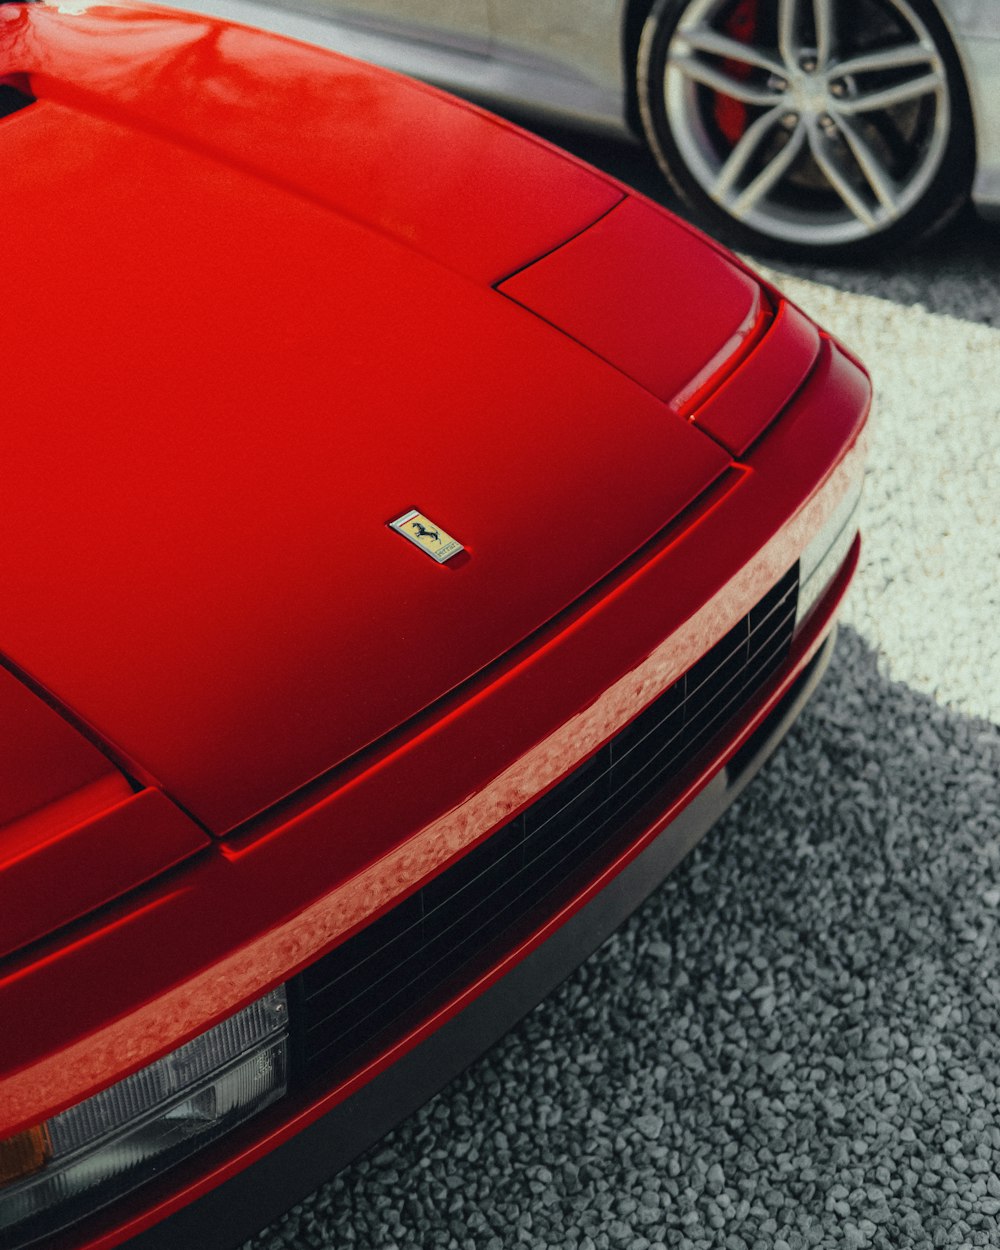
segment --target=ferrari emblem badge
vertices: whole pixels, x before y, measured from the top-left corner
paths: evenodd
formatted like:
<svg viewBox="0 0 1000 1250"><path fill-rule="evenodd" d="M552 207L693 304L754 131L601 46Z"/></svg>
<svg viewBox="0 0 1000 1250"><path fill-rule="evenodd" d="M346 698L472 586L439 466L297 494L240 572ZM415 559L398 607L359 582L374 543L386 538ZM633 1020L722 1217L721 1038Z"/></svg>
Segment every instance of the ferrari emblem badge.
<svg viewBox="0 0 1000 1250"><path fill-rule="evenodd" d="M423 514L414 509L389 523L391 528L404 536L437 562L441 564L464 550L463 546Z"/></svg>

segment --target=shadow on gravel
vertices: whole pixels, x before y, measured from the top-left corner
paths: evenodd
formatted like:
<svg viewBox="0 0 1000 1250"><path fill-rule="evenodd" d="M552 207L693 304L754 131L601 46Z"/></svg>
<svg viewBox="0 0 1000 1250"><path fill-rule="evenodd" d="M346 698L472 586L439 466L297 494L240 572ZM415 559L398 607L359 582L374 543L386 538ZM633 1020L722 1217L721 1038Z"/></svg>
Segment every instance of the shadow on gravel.
<svg viewBox="0 0 1000 1250"><path fill-rule="evenodd" d="M1000 1042L998 1038L1000 879L1000 729L951 712L880 674L874 652L859 634L845 628L829 675L791 737L720 825L619 934L477 1066L254 1246L448 1247L491 1250L513 1247L651 1250L797 1250L806 1246L919 1250L1000 1244Z"/></svg>
<svg viewBox="0 0 1000 1250"><path fill-rule="evenodd" d="M914 248L893 253L879 261L866 264L827 266L795 263L762 255L751 258L791 275L808 278L851 293L877 296L905 306L921 305L931 312L1000 328L1000 226L982 221L969 207L932 240ZM686 216L650 154L643 146L564 127L543 126L520 119L524 125L586 160L676 212Z"/></svg>

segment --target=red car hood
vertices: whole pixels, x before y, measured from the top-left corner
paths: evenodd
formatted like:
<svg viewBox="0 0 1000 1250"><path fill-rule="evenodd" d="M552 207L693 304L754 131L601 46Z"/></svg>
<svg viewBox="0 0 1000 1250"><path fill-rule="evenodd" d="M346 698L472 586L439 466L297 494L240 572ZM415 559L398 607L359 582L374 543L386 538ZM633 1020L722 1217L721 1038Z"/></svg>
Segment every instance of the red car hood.
<svg viewBox="0 0 1000 1250"><path fill-rule="evenodd" d="M6 357L0 651L104 740L133 772L157 783L216 834L230 830L410 719L551 619L654 535L725 469L730 457L636 380L489 285L569 238L623 199L618 187L483 114L404 80L315 50L204 20L111 9L68 18L54 10L4 8L1 69L39 100L0 123L5 182ZM468 555L438 566L386 524L414 507L464 543ZM677 245L701 250L700 281L736 301L732 324L746 323L758 289L715 252L683 235ZM702 328L663 346L693 379L732 337L733 325Z"/></svg>

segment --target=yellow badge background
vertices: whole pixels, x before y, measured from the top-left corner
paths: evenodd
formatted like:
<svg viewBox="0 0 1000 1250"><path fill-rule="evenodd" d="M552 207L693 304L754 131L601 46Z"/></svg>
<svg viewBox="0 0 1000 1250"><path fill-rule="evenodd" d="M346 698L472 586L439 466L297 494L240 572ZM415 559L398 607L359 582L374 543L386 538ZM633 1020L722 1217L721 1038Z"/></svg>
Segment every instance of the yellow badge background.
<svg viewBox="0 0 1000 1250"><path fill-rule="evenodd" d="M390 522L390 527L408 539L436 561L442 563L464 549L461 544L424 514L413 510Z"/></svg>

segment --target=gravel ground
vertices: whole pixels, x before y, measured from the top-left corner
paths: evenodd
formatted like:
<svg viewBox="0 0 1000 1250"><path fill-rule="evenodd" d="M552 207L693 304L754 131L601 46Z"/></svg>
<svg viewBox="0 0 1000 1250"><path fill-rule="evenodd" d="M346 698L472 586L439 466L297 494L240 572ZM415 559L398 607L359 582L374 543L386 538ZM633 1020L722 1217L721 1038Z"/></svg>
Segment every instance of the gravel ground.
<svg viewBox="0 0 1000 1250"><path fill-rule="evenodd" d="M1000 235L965 218L931 249L866 271L768 271L810 313L860 351L873 370L878 396L867 503L865 555L828 677L788 741L728 815L638 914L559 990L479 1063L391 1136L247 1247L442 1247L471 1250L626 1247L630 1250L796 1250L806 1246L899 1248L1000 1246L1000 943L1000 682L997 571L1000 535ZM651 176L641 157L609 144L603 163L639 183Z"/></svg>

